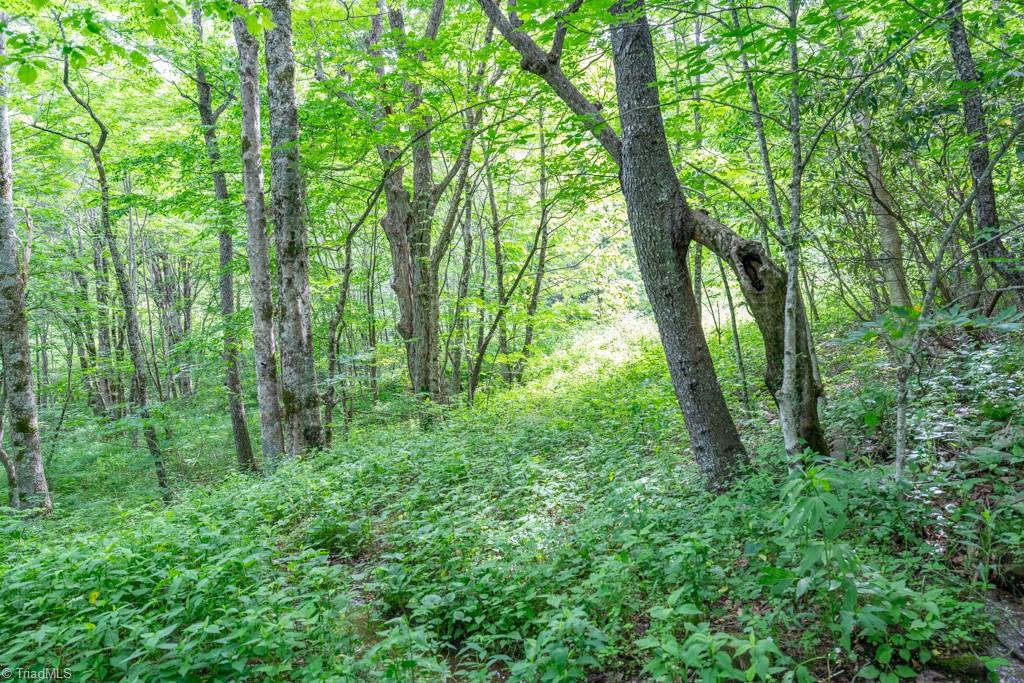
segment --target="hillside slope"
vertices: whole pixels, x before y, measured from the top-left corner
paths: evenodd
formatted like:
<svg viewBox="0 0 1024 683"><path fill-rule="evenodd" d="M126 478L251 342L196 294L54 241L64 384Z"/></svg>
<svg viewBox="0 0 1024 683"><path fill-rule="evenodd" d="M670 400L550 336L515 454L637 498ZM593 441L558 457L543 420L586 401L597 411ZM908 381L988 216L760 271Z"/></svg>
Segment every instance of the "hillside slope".
<svg viewBox="0 0 1024 683"><path fill-rule="evenodd" d="M1022 351L1011 345L951 355L917 408L915 425L935 431L908 484L897 487L884 466L886 399L866 380L878 371L868 350L841 347L829 367L839 392L830 405L831 422L849 431L850 459L809 463L802 474L787 476L766 411L749 417L746 437L756 455L753 470L731 493L714 498L700 489L660 353L643 325L596 329L548 359L526 386L481 398L476 410L454 409L427 431L410 419L387 427L359 428L333 450L257 479L240 477L186 495L169 509L146 507L111 518L100 531L67 535L67 520L35 521L4 517L0 571L0 661L24 667L69 667L76 680L491 680L724 680L831 680L911 678L927 665L959 671L984 664L990 626L983 604L984 586L1021 559L1022 416L1012 402L1020 390ZM1016 364L1002 384L986 383L985 363ZM979 406L967 401L980 391L988 400Z"/></svg>

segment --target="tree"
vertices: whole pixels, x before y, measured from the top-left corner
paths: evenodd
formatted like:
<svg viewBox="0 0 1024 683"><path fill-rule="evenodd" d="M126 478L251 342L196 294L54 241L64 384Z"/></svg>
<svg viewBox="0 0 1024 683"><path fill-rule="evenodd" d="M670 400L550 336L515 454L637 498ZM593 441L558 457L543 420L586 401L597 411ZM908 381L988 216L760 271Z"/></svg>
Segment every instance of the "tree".
<svg viewBox="0 0 1024 683"><path fill-rule="evenodd" d="M52 507L42 459L26 309L26 286L31 238L23 245L16 232L16 220L13 199L13 161L5 68L0 67L0 359L3 363L3 394L6 400L0 403L0 416L5 410L10 414L12 451L9 462L6 452L2 458L9 477L14 473L16 491L12 491L11 502L23 507L40 507L48 511ZM5 54L6 36L0 31L0 58ZM0 13L0 24L6 23L6 16Z"/></svg>
<svg viewBox="0 0 1024 683"><path fill-rule="evenodd" d="M1006 284L1016 290L1020 296L1024 291L1024 271L1004 246L1001 236L992 171L989 166L988 129L982 95L982 83L969 43L963 17L963 0L946 0L946 19L948 23L948 42L959 82L966 132L971 137L968 159L975 196L974 204L977 221L977 230L974 240L974 248L981 252Z"/></svg>
<svg viewBox="0 0 1024 683"><path fill-rule="evenodd" d="M305 183L300 163L298 114L295 92L295 65L292 47L292 20L290 2L286 0L269 0L267 4L274 26L265 32L265 54L268 76L268 104L271 147L271 187L275 241L280 284L282 392L283 416L289 431L288 451L293 455L323 445L323 429L321 421L314 353L310 302L307 214L305 203Z"/></svg>
<svg viewBox="0 0 1024 683"><path fill-rule="evenodd" d="M134 291L127 266L122 256L114 234L110 208L110 188L103 156L103 151L109 137L109 129L88 100L80 95L70 81L70 54L66 50L63 55L62 82L64 88L81 110L87 115L99 133L95 142L86 134L68 134L36 124L37 128L82 145L88 149L93 163L100 194L99 220L106 247L110 254L124 309L125 329L130 358L133 369L130 397L142 422L142 431L155 471L158 485L165 501L170 502L171 493L164 465L162 453L151 418L149 406L145 356ZM57 16L57 23L63 38L64 28L61 19Z"/></svg>
<svg viewBox="0 0 1024 683"><path fill-rule="evenodd" d="M692 211L693 221L692 239L706 246L730 265L736 275L750 311L762 333L766 354L766 383L778 402L784 401L781 390L784 362L786 271L773 262L762 245L754 241L745 239L699 208ZM494 0L478 0L488 17L522 57L522 68L542 78L582 121L613 160L621 168L621 141L602 113L601 106L589 100L567 76L559 65L568 28L564 21L559 21L550 51L546 52L529 36L519 28L519 20L513 15L506 18ZM814 450L827 450L817 413L817 390L804 391L798 398L798 427L800 438ZM809 353L797 354L806 364L800 376L811 377ZM797 340L810 348L804 331ZM569 7L578 10L578 3ZM642 6L629 6L633 10Z"/></svg>
<svg viewBox="0 0 1024 683"><path fill-rule="evenodd" d="M233 20L233 30L239 58L240 97L242 115L241 142L243 161L244 198L247 226L247 248L253 312L253 338L261 435L261 449L264 463L273 465L284 452L283 419L281 404L281 389L278 375L273 303L263 179L259 84L259 45L249 30L243 17L237 15ZM237 0L243 8L249 9L248 0Z"/></svg>
<svg viewBox="0 0 1024 683"><path fill-rule="evenodd" d="M507 18L492 0L479 0L481 6L505 37L523 56L523 68L544 78L575 113L582 117L619 166L621 187L625 198L639 267L656 318L676 394L685 419L698 466L712 489L726 488L747 458L720 388L697 315L687 258L691 240L700 229L698 214L690 208L678 183L664 131L658 89L652 85L657 79L653 44L643 2L614 5L612 49L622 134L621 138L611 129L600 112L562 72L559 63L567 29L565 22L559 21L551 51L545 54L526 34L518 30L519 20L514 13Z"/></svg>
<svg viewBox="0 0 1024 683"><path fill-rule="evenodd" d="M196 58L195 75L197 97L195 101L203 128L204 141L210 164L220 226L219 235L219 296L220 310L224 325L223 358L225 369L224 385L227 391L236 455L240 469L244 471L252 471L258 469L250 441L243 399L241 376L239 366L239 346L237 336L234 331L234 287L232 265L234 258L233 232L230 225L229 196L226 175L221 166L221 156L216 133L217 120L232 98L228 96L215 111L212 104L213 89L207 79L201 56ZM200 52L203 41L202 12L201 2L197 2L192 11L192 20Z"/></svg>

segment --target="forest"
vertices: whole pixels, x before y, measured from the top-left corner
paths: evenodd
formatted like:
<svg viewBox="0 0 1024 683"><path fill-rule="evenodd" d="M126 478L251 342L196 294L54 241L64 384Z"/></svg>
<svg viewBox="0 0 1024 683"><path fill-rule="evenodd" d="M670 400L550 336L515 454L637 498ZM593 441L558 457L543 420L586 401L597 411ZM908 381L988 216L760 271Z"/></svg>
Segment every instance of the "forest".
<svg viewBox="0 0 1024 683"><path fill-rule="evenodd" d="M0 667L2 680L137 681L484 681L632 683L643 681L1024 681L1024 4L1015 0L173 0L3 0L0 9L0 531Z"/></svg>

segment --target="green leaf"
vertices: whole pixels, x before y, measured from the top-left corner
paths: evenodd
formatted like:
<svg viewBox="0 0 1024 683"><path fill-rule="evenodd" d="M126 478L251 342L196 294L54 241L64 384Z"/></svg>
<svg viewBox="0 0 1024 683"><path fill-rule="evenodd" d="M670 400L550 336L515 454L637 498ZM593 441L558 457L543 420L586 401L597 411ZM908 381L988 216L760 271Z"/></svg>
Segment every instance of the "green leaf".
<svg viewBox="0 0 1024 683"><path fill-rule="evenodd" d="M249 13L245 18L246 26L249 32L255 36L257 36L261 34L263 30L263 25L258 14L254 13Z"/></svg>
<svg viewBox="0 0 1024 683"><path fill-rule="evenodd" d="M858 673L859 677L869 680L875 680L879 678L880 673L878 669L871 664L863 666Z"/></svg>
<svg viewBox="0 0 1024 683"><path fill-rule="evenodd" d="M27 85L31 84L36 81L38 74L36 68L31 64L27 62L21 64L16 73L18 79L23 83Z"/></svg>

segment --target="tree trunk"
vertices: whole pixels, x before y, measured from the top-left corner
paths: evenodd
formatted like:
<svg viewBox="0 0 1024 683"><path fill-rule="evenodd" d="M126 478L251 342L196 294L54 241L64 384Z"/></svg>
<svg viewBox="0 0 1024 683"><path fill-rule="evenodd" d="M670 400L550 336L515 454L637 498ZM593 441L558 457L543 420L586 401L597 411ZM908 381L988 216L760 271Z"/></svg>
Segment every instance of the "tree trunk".
<svg viewBox="0 0 1024 683"><path fill-rule="evenodd" d="M894 209L894 201L883 179L881 157L877 146L870 136L870 118L865 114L859 114L856 118L860 129L862 154L864 158L864 166L869 192L869 205L879 233L880 246L879 263L884 279L887 292L892 305L908 308L912 305L903 265L903 246Z"/></svg>
<svg viewBox="0 0 1024 683"><path fill-rule="evenodd" d="M713 491L727 487L747 458L715 374L710 353L698 321L686 254L695 231L695 218L682 193L669 152L660 109L655 57L648 21L640 3L635 4L629 15L614 26L611 33L617 96L622 127L620 179L642 278L657 321L674 388L686 423L698 467ZM613 11L626 11L620 2Z"/></svg>
<svg viewBox="0 0 1024 683"><path fill-rule="evenodd" d="M93 361L96 357L94 322L91 315L86 313L86 307L91 302L86 275L77 264L69 274L79 297L73 301L74 318L70 324L72 334L75 340L75 345L83 380L88 396L88 402L94 414L99 417L105 414L106 407L99 389L99 381L93 366ZM80 238L75 249L76 263L84 256ZM71 239L70 229L67 236Z"/></svg>
<svg viewBox="0 0 1024 683"><path fill-rule="evenodd" d="M4 438L5 428L4 424L6 407L6 390L3 376L0 373L0 465L4 467L8 488L8 506L17 509L21 507L16 473L14 464L4 447Z"/></svg>
<svg viewBox="0 0 1024 683"><path fill-rule="evenodd" d="M377 323L375 306L376 272L378 236L376 226L374 226L370 246L370 257L367 269L366 305L367 309L367 344L369 357L368 362L368 375L372 399L375 403L379 398L379 388L377 358Z"/></svg>
<svg viewBox="0 0 1024 683"><path fill-rule="evenodd" d="M334 313L329 324L327 343L328 362L327 385L324 394L324 443L326 448L331 448L334 430L334 411L336 404L336 385L343 381L341 375L341 365L338 360L339 336L339 327L344 323L344 315L348 298L353 267L353 242L355 234L355 227L347 234L344 250L344 261L342 269L342 281L339 287L337 300Z"/></svg>
<svg viewBox="0 0 1024 683"><path fill-rule="evenodd" d="M259 46L241 17L233 19L233 30L239 58L240 96L242 115L241 141L246 218L247 222L247 246L250 285L253 309L253 331L255 368L261 430L261 448L264 464L274 465L284 451L284 441L282 429L281 392L278 376L273 304L262 170L259 81ZM238 0L244 7L248 7L248 0Z"/></svg>
<svg viewBox="0 0 1024 683"><path fill-rule="evenodd" d="M114 269L115 276L121 293L124 312L126 339L133 370L130 398L138 411L138 415L143 423L143 436L154 465L158 485L165 501L170 502L170 491L162 456L154 427L151 422L147 396L146 364L134 290L130 281L128 269L122 258L113 233L110 212L109 186L101 152L106 139L106 128L101 126L101 138L98 144L90 146L101 195L100 222ZM98 120L88 107L84 107L98 124Z"/></svg>
<svg viewBox="0 0 1024 683"><path fill-rule="evenodd" d="M989 164L988 132L984 105L982 100L983 86L970 48L963 18L963 0L947 0L948 41L960 84L966 130L971 139L968 158L975 195L974 203L977 226L975 237L975 246L1009 287L1015 287L1019 297L1024 301L1024 270L1016 259L1008 252L1001 239L992 173Z"/></svg>
<svg viewBox="0 0 1024 683"><path fill-rule="evenodd" d="M716 256L717 264L722 281L729 311L734 350L738 373L740 377L741 387L741 393L745 409L749 415L752 409L742 349L739 335L734 303L729 282L722 260Z"/></svg>
<svg viewBox="0 0 1024 683"><path fill-rule="evenodd" d="M109 303L108 274L107 261L104 253L103 238L99 233L92 238L95 289L97 309L97 383L105 411L110 411L114 405L113 373L111 365L111 319Z"/></svg>
<svg viewBox="0 0 1024 683"><path fill-rule="evenodd" d="M0 355L4 368L3 378L6 397L6 407L11 419L11 462L16 481L18 505L23 508L38 507L50 511L52 506L43 464L38 426L37 407L34 392L26 306L27 252L19 250L20 241L17 235L13 201L13 165L5 70L0 70ZM0 57L5 53L6 38L0 34ZM0 403L0 414L5 409Z"/></svg>
<svg viewBox="0 0 1024 683"><path fill-rule="evenodd" d="M783 314L786 286L786 272L771 260L764 245L742 237L728 227L698 209L692 212L694 224L693 239L709 249L728 263L736 275L749 308L763 334L766 356L766 384L776 398L780 387L783 362ZM622 166L622 142L602 113L601 107L588 99L563 72L556 54L544 52L526 33L518 30L518 21L514 16L506 17L494 0L477 0L487 15L511 44L520 52L522 68L541 77L583 122L617 165ZM802 438L814 448L826 444L817 416L817 392L801 397L801 425L805 425ZM807 344L806 338L802 335L802 344ZM685 288L690 289L688 280Z"/></svg>
<svg viewBox="0 0 1024 683"><path fill-rule="evenodd" d="M184 334L179 313L180 305L176 283L177 275L171 261L169 254L157 245L150 243L151 258L150 263L153 290L157 298L157 305L163 336L163 364L165 368L169 396L186 396L187 385L181 380L184 371L177 362L178 348L183 339ZM160 366L154 350L154 366L157 370Z"/></svg>
<svg viewBox="0 0 1024 683"><path fill-rule="evenodd" d="M806 315L797 282L789 283L794 257L799 274L799 254L787 254L787 270L780 269L771 259L767 243L767 227L763 229L761 249L756 243L741 238L725 226L709 220L707 237L720 248L710 244L710 248L729 263L737 277L750 311L762 334L766 359L765 382L777 405L784 433L789 426L795 426L796 435L790 434L790 441L801 442L816 452L827 453L827 444L816 410L821 388L814 382L813 347L807 333ZM769 154L757 90L740 38L739 43L741 64L750 101L752 121L757 134L759 155L775 228L780 237L786 235L787 227ZM792 291L793 305L791 311L794 337L790 357L796 364L788 399L783 391L786 362L787 295ZM796 221L799 226L800 197L790 197L791 205L797 208ZM740 28L738 14L734 9L732 15L734 26ZM799 195L800 180L797 176L795 189ZM799 129L795 140L799 148Z"/></svg>
<svg viewBox="0 0 1024 683"><path fill-rule="evenodd" d="M539 306L546 266L549 231L550 207L548 203L548 184L546 158L547 145L544 124L544 108L541 104L538 125L539 130L540 162L539 197L541 211L540 215L541 233L536 269L527 309L522 351L514 375L515 381L521 381L525 366L533 347L535 334L535 319Z"/></svg>
<svg viewBox="0 0 1024 683"><path fill-rule="evenodd" d="M452 231L447 227L442 230L442 238L435 244L432 239L433 220L439 201L452 182L458 177L458 184L452 193L452 207L457 206L465 180L475 126L480 120L480 111L466 114L467 128L459 155L440 182L435 180L432 159L432 118L422 109L422 87L416 81L408 80L403 85L410 101L405 110L414 120L411 130L412 190L411 195L403 183L404 166L399 163L400 151L392 144L378 144L378 153L385 166L384 190L387 203L387 211L382 223L391 247L394 272L391 284L399 304L398 332L405 342L413 395L438 402L445 400L445 387L441 380L440 353L438 265L440 254L448 250ZM430 41L436 39L444 8L444 0L433 0L422 39ZM383 33L384 0L379 0L367 42L371 47L371 55L379 60L383 56L373 48ZM403 10L389 4L387 14L390 27L396 35L406 36ZM385 106L376 106L374 114L378 126L389 111ZM385 76L384 64L379 62L376 73L383 80ZM422 50L415 53L415 59L422 61L425 57Z"/></svg>
<svg viewBox="0 0 1024 683"><path fill-rule="evenodd" d="M703 260L702 245L697 243L693 245L693 280L692 284L693 290L693 294L696 304L696 319L699 326L703 329L703 277L702 268Z"/></svg>
<svg viewBox="0 0 1024 683"><path fill-rule="evenodd" d="M503 222L499 214L490 167L487 171L487 192L491 215L491 226L494 256L496 293L499 309L505 309L508 304L505 279L505 260L501 234ZM509 351L507 325L503 316L498 328L498 351L501 357L499 364L503 380L507 383L512 381L512 369L507 358Z"/></svg>
<svg viewBox="0 0 1024 683"><path fill-rule="evenodd" d="M289 0L269 0L264 4L270 11L274 25L265 35L268 82L268 105L271 146L271 187L275 235L280 281L279 301L281 306L282 396L285 423L289 430L289 449L292 455L324 446L314 356L309 279L309 263L304 180L300 164L298 116L295 91L295 64L292 48L292 18Z"/></svg>
<svg viewBox="0 0 1024 683"><path fill-rule="evenodd" d="M258 467L252 448L243 398L241 376L239 365L239 343L234 328L234 289L232 265L234 257L233 239L229 211L229 195L225 173L221 166L221 158L216 132L217 119L222 110L214 111L212 105L212 90L201 62L197 59L196 70L196 81L198 93L197 105L203 129L204 140L210 165L220 225L219 236L219 299L221 316L224 327L222 355L225 372L224 384L228 395L228 404L237 461L241 471L256 471ZM198 1L191 14L200 49L203 41L201 6Z"/></svg>
<svg viewBox="0 0 1024 683"><path fill-rule="evenodd" d="M452 367L449 388L450 395L456 395L462 392L462 364L468 330L468 323L462 305L463 301L468 295L472 268L473 248L472 223L472 204L471 197L467 196L464 208L464 218L462 224L463 254L463 261L459 279L454 313L452 323L452 329L449 336L449 346L451 346L451 338L455 338L454 350L452 352Z"/></svg>

